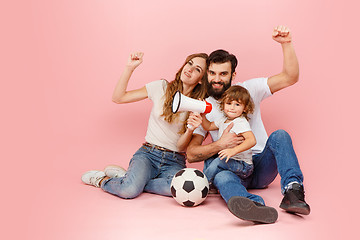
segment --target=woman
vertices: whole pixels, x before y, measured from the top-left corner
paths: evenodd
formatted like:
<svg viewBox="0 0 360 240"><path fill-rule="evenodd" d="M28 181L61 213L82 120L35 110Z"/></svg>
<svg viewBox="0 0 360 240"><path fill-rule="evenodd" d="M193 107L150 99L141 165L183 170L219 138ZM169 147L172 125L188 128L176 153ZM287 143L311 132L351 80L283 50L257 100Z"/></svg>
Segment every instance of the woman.
<svg viewBox="0 0 360 240"><path fill-rule="evenodd" d="M139 89L130 91L126 91L128 83L133 71L143 62L143 53L138 52L130 55L124 71L121 76L115 88L113 95L113 101L116 103L128 103L142 100L148 98L153 101L153 105L150 115L147 132L145 138L146 142L140 148L133 156L131 160L127 171L120 167L116 166L108 166L102 171L89 171L82 175L82 181L87 184L102 188L105 191L125 199L135 198L144 191L171 197L170 184L173 177L179 170L186 167L185 162L185 154L177 144L182 133L188 136L192 134L193 129L185 126L191 124L191 120L186 121L189 114L184 112L173 114L171 110L172 98L176 91L180 90L182 94L197 99L204 98L206 90L204 85L201 84L206 72L207 67L206 64L207 54L203 53L193 54L187 57L185 62L176 74L175 79L169 83L165 80L160 80L149 83Z"/></svg>

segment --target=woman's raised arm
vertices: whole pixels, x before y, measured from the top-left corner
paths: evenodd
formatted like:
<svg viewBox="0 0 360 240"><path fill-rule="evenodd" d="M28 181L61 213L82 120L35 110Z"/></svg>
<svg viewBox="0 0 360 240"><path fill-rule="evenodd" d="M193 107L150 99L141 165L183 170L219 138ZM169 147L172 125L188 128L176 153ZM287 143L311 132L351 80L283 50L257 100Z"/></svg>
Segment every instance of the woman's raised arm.
<svg viewBox="0 0 360 240"><path fill-rule="evenodd" d="M128 91L126 91L128 83L129 80L134 70L142 63L144 54L141 52L131 53L130 55L124 70L117 84L113 93L112 100L113 102L118 103L128 103L142 100L148 97L147 91L145 86L139 89Z"/></svg>

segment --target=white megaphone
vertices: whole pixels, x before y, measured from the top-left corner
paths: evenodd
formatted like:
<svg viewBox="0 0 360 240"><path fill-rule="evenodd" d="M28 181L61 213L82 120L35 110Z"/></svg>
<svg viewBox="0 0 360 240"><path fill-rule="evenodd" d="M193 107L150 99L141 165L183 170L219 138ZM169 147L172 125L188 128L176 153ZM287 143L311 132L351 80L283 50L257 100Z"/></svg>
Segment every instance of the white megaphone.
<svg viewBox="0 0 360 240"><path fill-rule="evenodd" d="M201 113L210 113L212 109L212 105L209 103L205 101L197 100L186 96L180 93L180 91L177 91L174 95L172 105L172 112L175 113L179 111L189 111Z"/></svg>

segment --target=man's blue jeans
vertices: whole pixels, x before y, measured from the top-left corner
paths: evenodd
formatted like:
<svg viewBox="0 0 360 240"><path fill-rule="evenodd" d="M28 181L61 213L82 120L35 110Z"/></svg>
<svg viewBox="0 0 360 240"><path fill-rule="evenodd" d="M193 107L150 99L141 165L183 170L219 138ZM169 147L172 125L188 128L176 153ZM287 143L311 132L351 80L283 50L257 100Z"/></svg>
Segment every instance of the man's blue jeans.
<svg viewBox="0 0 360 240"><path fill-rule="evenodd" d="M175 152L169 152L156 149L154 147L142 146L133 156L129 164L128 170L124 177L118 178L111 178L102 182L101 188L107 192L123 198L129 199L134 198L141 194L144 191L166 196L171 196L170 186L173 176L180 170L186 167L185 162L185 156Z"/></svg>
<svg viewBox="0 0 360 240"><path fill-rule="evenodd" d="M226 202L233 196L242 196L265 205L264 201L259 195L251 194L246 189L259 189L267 187L275 178L279 172L281 179L281 189L283 193L287 184L295 181L301 184L303 183L303 177L292 143L290 135L285 130L277 130L270 135L268 139L265 147L262 153L253 156L254 171L248 178L242 179L234 173L228 170L221 171L214 177L214 184L218 189L221 195ZM204 171L217 156L217 155L205 161L204 167Z"/></svg>

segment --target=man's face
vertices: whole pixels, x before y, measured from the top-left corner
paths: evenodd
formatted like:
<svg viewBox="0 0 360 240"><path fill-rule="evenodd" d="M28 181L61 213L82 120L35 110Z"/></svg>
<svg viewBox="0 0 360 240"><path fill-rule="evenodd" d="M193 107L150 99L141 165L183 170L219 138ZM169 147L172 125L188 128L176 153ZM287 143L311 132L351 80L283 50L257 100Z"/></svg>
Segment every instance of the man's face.
<svg viewBox="0 0 360 240"><path fill-rule="evenodd" d="M208 94L216 99L219 99L222 95L231 85L231 81L233 77L235 77L236 73L231 74L231 63L229 60L228 62L222 63L211 63L208 69L207 74L208 79L207 90Z"/></svg>

